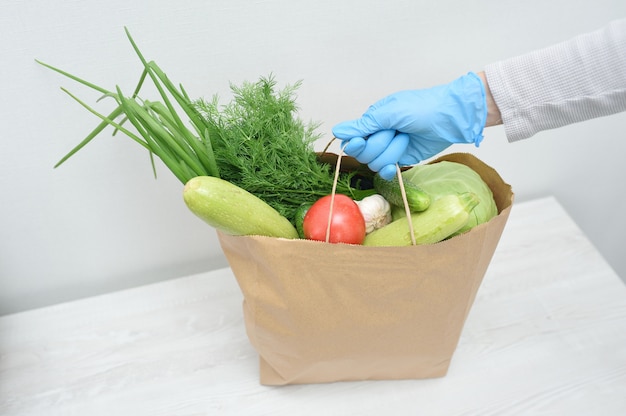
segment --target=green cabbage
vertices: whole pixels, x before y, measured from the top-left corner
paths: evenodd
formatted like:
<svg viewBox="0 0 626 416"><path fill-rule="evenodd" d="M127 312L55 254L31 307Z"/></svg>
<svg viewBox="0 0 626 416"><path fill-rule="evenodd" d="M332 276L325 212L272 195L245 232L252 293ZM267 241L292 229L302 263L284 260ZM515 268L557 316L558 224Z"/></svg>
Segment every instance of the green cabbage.
<svg viewBox="0 0 626 416"><path fill-rule="evenodd" d="M441 161L431 164L417 165L403 172L403 179L414 183L430 195L432 200L448 194L455 193L472 192L476 194L480 202L473 210L469 221L457 234L468 230L475 226L488 221L499 213L491 190L478 173L464 164L448 161Z"/></svg>

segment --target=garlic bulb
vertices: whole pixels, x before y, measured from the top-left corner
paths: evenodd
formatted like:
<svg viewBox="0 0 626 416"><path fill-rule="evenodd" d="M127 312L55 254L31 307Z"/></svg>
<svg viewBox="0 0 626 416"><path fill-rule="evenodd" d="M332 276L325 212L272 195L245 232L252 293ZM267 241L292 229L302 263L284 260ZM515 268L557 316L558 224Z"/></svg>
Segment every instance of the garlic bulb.
<svg viewBox="0 0 626 416"><path fill-rule="evenodd" d="M378 194L374 194L356 202L364 218L366 226L366 233L369 233L388 224L392 221L391 208L390 204L385 198Z"/></svg>

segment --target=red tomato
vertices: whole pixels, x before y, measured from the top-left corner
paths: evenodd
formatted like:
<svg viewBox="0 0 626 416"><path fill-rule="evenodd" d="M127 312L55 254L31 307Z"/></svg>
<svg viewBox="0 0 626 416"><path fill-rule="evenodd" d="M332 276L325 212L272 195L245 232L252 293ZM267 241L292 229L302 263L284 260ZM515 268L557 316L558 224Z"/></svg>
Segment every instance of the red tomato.
<svg viewBox="0 0 626 416"><path fill-rule="evenodd" d="M334 243L362 244L366 233L365 221L357 204L348 196L341 194L336 194L334 199L329 242ZM303 231L306 238L325 242L331 201L332 195L327 195L315 202L307 212L303 220Z"/></svg>

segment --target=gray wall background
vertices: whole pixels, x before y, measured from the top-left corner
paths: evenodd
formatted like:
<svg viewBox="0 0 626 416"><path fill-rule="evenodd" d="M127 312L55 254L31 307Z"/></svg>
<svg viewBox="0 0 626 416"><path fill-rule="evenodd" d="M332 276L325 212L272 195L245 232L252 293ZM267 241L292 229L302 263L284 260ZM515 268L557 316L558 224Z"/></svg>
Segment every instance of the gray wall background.
<svg viewBox="0 0 626 416"><path fill-rule="evenodd" d="M2 81L0 163L0 315L227 266L212 229L188 213L181 197L182 186L163 168L155 181L146 152L123 136L101 136L62 167L54 171L51 166L95 126L98 121L58 89L63 85L93 105L98 96L35 64L35 57L110 88L117 84L127 91L133 88L141 69L122 29L127 26L147 57L156 60L174 81L181 82L192 96L209 98L216 93L229 99L229 82L239 83L273 73L281 85L303 80L298 99L302 118L322 121L320 148L330 139L330 128L337 122L359 116L372 102L396 90L427 87L449 81L468 71L482 69L485 64L555 43L598 28L613 19L626 15L624 0L571 1L423 1L319 0L312 2L287 0L137 1L0 1L0 71ZM624 196L625 113L541 133L526 141L508 144L501 127L488 129L480 149L459 145L449 151L470 151L498 170L514 188L518 201L554 194L622 278L626 276Z"/></svg>

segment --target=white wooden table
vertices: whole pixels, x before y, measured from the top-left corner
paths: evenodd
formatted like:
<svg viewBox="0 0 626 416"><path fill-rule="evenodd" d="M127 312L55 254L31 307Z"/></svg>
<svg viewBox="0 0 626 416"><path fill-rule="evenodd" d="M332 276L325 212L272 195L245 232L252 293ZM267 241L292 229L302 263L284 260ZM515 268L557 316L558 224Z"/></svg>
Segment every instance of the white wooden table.
<svg viewBox="0 0 626 416"><path fill-rule="evenodd" d="M354 382L276 387L258 385L258 356L247 340L242 319L241 294L229 268L12 315L0 317L0 415L90 416L108 415L325 415L590 415L595 416L626 415L626 288L554 198L545 198L515 205L495 255L474 304L447 376L439 379L395 381Z"/></svg>

